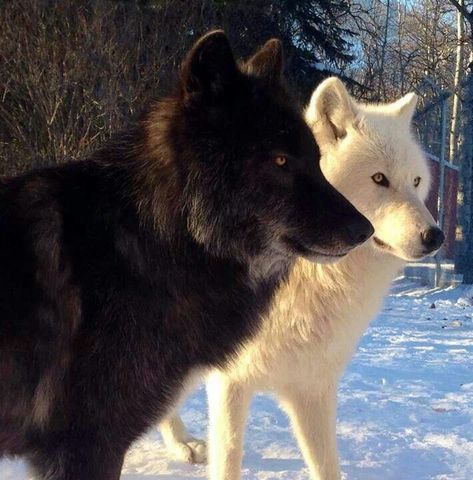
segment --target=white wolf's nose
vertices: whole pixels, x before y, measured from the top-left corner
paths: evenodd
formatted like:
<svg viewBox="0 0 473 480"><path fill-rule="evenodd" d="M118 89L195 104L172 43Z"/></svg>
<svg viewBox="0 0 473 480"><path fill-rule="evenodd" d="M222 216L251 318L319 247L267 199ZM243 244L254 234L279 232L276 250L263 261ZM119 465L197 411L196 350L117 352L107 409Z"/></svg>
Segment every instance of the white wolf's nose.
<svg viewBox="0 0 473 480"><path fill-rule="evenodd" d="M430 253L438 249L443 243L445 239L444 233L437 227L430 227L422 232L421 235L422 244L426 249L425 253Z"/></svg>

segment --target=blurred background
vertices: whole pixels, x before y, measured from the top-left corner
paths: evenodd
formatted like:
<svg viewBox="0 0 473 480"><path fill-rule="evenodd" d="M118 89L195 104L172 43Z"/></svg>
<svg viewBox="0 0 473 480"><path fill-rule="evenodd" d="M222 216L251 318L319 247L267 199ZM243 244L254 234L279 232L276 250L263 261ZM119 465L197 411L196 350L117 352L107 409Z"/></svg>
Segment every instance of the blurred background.
<svg viewBox="0 0 473 480"><path fill-rule="evenodd" d="M473 281L473 0L137 0L133 1L89 0L60 1L46 0L0 0L0 175L13 175L29 169L73 160L85 156L136 115L150 98L166 94L173 84L178 67L187 49L201 34L214 27L224 27L238 55L244 57L271 37L279 37L285 45L288 80L301 101L305 102L317 83L326 76L336 74L347 82L351 91L358 99L368 101L391 101L413 90L420 96L415 128L431 165L434 181L428 204L447 234L447 242L435 262L409 266L406 272L417 279L437 285Z"/></svg>

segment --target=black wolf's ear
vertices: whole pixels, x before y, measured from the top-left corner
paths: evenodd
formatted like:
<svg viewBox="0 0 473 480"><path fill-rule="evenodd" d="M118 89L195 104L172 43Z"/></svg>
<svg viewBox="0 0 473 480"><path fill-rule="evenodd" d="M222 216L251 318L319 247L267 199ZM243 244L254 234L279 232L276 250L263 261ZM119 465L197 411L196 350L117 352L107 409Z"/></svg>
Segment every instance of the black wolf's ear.
<svg viewBox="0 0 473 480"><path fill-rule="evenodd" d="M281 41L277 39L271 39L264 44L245 64L247 72L258 77L266 79L272 82L281 80L284 67L283 50Z"/></svg>
<svg viewBox="0 0 473 480"><path fill-rule="evenodd" d="M345 136L349 127L355 124L356 118L356 113L355 104L342 81L334 76L323 81L316 89L313 93L308 107L305 112L306 120L311 127L316 138L318 144L323 152L324 147L337 141Z"/></svg>
<svg viewBox="0 0 473 480"><path fill-rule="evenodd" d="M235 81L239 72L229 42L227 38L222 30L217 30L209 33L200 38L194 45L188 54L182 66L182 86L184 94L205 93L218 96L220 94Z"/></svg>

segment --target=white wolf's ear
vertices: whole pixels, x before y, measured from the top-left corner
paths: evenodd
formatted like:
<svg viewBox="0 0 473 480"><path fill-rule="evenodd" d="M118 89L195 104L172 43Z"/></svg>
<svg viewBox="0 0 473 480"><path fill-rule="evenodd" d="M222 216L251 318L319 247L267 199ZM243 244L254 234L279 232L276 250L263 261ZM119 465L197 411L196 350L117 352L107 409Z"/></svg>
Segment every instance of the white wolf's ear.
<svg viewBox="0 0 473 480"><path fill-rule="evenodd" d="M307 121L313 131L320 148L323 150L328 143L333 143L346 135L347 128L355 122L356 112L355 114L354 103L341 80L335 77L331 77L323 81L316 89L313 93L308 107L305 112Z"/></svg>
<svg viewBox="0 0 473 480"><path fill-rule="evenodd" d="M409 122L411 121L413 117L416 110L417 100L418 102L418 96L412 92L407 94L392 104L393 109L396 114Z"/></svg>

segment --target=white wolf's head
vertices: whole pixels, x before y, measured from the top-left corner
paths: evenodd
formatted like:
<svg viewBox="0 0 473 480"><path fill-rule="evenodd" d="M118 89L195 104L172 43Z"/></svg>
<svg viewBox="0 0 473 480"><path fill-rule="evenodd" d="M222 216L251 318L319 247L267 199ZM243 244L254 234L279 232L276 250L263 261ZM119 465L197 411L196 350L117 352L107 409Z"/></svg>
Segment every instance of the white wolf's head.
<svg viewBox="0 0 473 480"><path fill-rule="evenodd" d="M424 204L430 185L430 174L426 159L411 133L411 125L417 98L412 92L392 104L367 105L357 103L348 93L342 82L336 78L329 78L319 85L313 94L305 115L313 130L322 154L321 167L328 180L362 213L369 219L375 228L375 232L369 244L375 248L387 251L405 260L419 259L436 252L443 242L444 236Z"/></svg>

